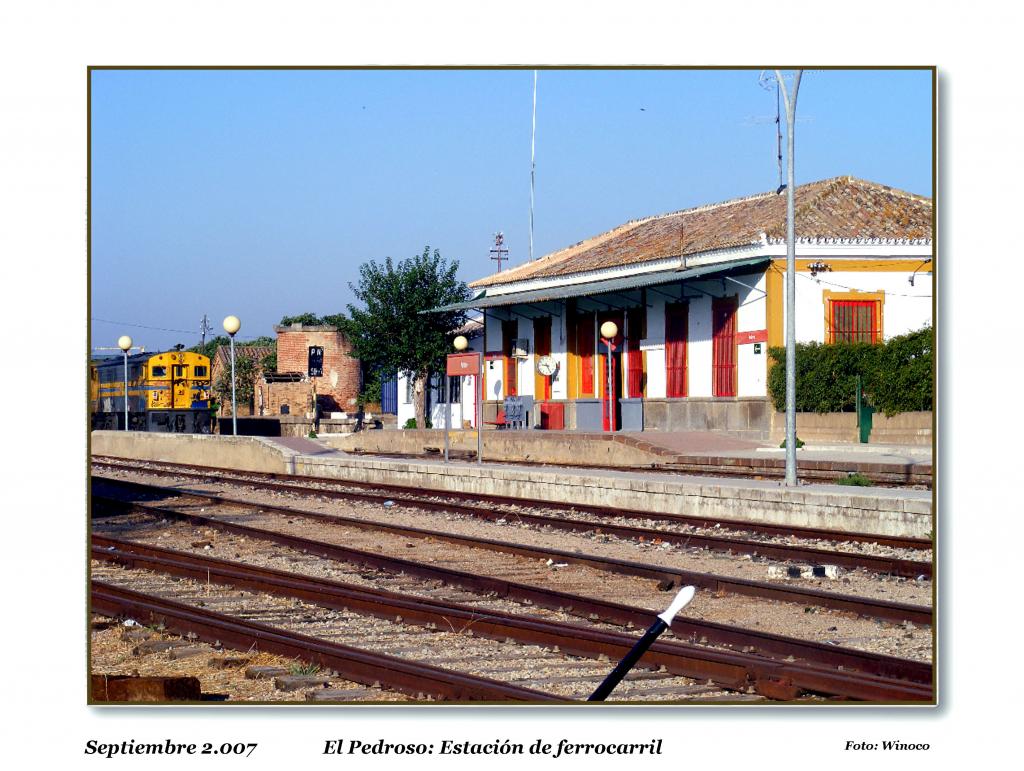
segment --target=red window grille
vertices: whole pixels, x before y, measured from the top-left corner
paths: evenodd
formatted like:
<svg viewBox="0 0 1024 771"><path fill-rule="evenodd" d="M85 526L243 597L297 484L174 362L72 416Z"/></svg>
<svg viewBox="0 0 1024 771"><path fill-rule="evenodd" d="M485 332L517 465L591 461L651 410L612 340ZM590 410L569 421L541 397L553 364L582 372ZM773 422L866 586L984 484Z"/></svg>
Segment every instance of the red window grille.
<svg viewBox="0 0 1024 771"><path fill-rule="evenodd" d="M717 298L712 301L713 371L713 395L717 397L731 397L736 395L736 324L737 298Z"/></svg>
<svg viewBox="0 0 1024 771"><path fill-rule="evenodd" d="M854 342L874 343L880 341L881 333L879 322L878 302L874 300L830 300L829 322L830 326L829 342Z"/></svg>
<svg viewBox="0 0 1024 771"><path fill-rule="evenodd" d="M666 393L669 398L686 397L687 340L688 336L688 303L666 304L666 343L665 347L666 369Z"/></svg>
<svg viewBox="0 0 1024 771"><path fill-rule="evenodd" d="M627 390L629 398L639 398L643 396L644 379L643 358L640 342L643 336L643 330L644 308L634 308L627 311L627 361L628 375Z"/></svg>

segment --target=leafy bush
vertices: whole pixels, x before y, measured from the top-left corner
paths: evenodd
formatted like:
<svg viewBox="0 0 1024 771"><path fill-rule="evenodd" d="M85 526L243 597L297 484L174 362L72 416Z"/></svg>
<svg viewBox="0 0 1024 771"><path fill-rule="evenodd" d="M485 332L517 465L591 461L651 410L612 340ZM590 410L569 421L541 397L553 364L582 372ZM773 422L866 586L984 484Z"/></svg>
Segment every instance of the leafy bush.
<svg viewBox="0 0 1024 771"><path fill-rule="evenodd" d="M368 404L380 404L382 400L382 384L380 372L375 372L367 375L363 388L357 399L358 404L361 406Z"/></svg>
<svg viewBox="0 0 1024 771"><path fill-rule="evenodd" d="M796 410L803 412L849 412L855 410L857 375L861 376L866 399L870 405L890 416L902 412L933 409L933 331L930 326L895 338L881 344L853 343L822 344L818 343L797 344L796 349ZM768 387L775 409L785 410L785 347L773 347L768 351L776 366L771 367L768 378Z"/></svg>
<svg viewBox="0 0 1024 771"><path fill-rule="evenodd" d="M873 486L874 484L869 478L858 472L846 475L845 477L840 477L837 481L838 485L856 486L860 486L864 487Z"/></svg>
<svg viewBox="0 0 1024 771"><path fill-rule="evenodd" d="M409 418L403 426L403 429L417 429L416 419L414 418ZM432 425L429 417L426 417L425 420L426 424L425 428L429 429L432 428Z"/></svg>
<svg viewBox="0 0 1024 771"><path fill-rule="evenodd" d="M866 379L865 386L871 404L889 416L902 412L915 411L927 411L933 409L934 381L934 341L932 327L927 328L893 338L882 346L875 356L875 366L870 379Z"/></svg>

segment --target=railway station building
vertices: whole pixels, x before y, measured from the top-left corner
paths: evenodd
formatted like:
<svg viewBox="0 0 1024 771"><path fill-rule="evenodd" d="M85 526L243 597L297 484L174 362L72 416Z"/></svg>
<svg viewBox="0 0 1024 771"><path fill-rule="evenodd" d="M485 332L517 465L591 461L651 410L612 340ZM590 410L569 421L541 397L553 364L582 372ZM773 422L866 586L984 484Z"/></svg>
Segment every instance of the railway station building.
<svg viewBox="0 0 1024 771"><path fill-rule="evenodd" d="M498 422L505 397L520 396L530 411L533 427L580 430L713 430L762 440L770 434L774 411L768 395L769 347L785 345L786 194L770 192L633 221L559 251L472 282L473 299L451 307L480 313L485 357L485 421ZM803 185L796 189L796 335L798 342L880 341L932 324L933 205L929 198L851 177L839 177ZM619 328L612 346L610 387L608 349L598 329L608 320ZM614 426L609 426L608 398L614 405Z"/></svg>

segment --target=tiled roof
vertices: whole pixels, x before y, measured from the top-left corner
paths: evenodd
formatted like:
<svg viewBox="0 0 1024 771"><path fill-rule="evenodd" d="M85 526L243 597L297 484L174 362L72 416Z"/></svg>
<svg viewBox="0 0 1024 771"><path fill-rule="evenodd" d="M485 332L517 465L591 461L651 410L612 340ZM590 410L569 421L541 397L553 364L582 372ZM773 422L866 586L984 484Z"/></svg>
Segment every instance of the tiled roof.
<svg viewBox="0 0 1024 771"><path fill-rule="evenodd" d="M235 345L235 352L236 360L243 357L252 359L258 363L266 356L274 352L276 348L269 346ZM216 350L212 365L217 366L230 366L230 345L220 345Z"/></svg>
<svg viewBox="0 0 1024 771"><path fill-rule="evenodd" d="M769 241L786 240L786 194L770 192L629 222L605 233L543 257L473 282L469 286L479 287L537 278L552 277L760 243L763 235ZM795 227L799 239L837 239L930 240L932 236L932 199L867 181L845 176L798 186L795 191Z"/></svg>

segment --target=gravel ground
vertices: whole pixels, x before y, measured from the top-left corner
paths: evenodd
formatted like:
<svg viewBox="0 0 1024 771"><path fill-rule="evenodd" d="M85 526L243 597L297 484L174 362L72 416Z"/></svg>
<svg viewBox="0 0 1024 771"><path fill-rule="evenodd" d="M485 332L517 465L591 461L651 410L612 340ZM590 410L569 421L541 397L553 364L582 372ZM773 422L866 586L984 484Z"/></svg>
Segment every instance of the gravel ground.
<svg viewBox="0 0 1024 771"><path fill-rule="evenodd" d="M94 578L212 610L358 648L582 700L604 679L611 667L610 662L574 657L550 649L508 641L501 642L474 636L469 629L433 630L343 611L324 608L297 600L203 583L94 561L92 567ZM703 687L692 679L646 670L635 670L615 691L616 701L675 701L724 696L725 691Z"/></svg>
<svg viewBox="0 0 1024 771"><path fill-rule="evenodd" d="M205 483L188 480L178 487L201 493L219 494L255 503L289 507L395 525L442 531L464 536L512 542L533 546L639 562L652 565L772 583L787 584L824 591L916 605L931 606L933 594L932 581L883 576L863 570L843 571L838 579L802 579L768 578L768 566L786 563L744 555L735 555L666 543L640 542L603 534L570 533L520 524L512 514L504 522L491 522L464 515L435 512L398 507L387 508L378 504L306 497L216 481ZM167 487L168 479L130 473L115 476Z"/></svg>
<svg viewBox="0 0 1024 771"><path fill-rule="evenodd" d="M266 653L243 653L222 649L200 642L189 642L191 646L205 649L203 654L173 661L168 652L134 655L133 651L139 644L139 640L125 640L122 636L127 629L140 629L116 624L110 628L91 630L91 671L96 674L144 676L193 676L199 678L203 694L226 696L226 702L284 702L302 700L306 694L276 690L272 678L249 679L244 672L249 666L271 666L289 670L301 666L300 662ZM404 694L379 688L375 689L338 678L331 678L331 688L347 690L347 701L376 702L403 702L412 699ZM147 639L179 641L177 636L151 630ZM240 658L244 662L225 667L213 665L211 661ZM93 620L104 621L103 617L97 615Z"/></svg>
<svg viewBox="0 0 1024 771"><path fill-rule="evenodd" d="M231 520L310 538L447 567L470 570L586 596L609 598L633 606L662 610L668 598L647 579L611 574L580 566L555 567L536 560L454 546L438 542L373 533L272 514L241 513L233 506L234 514L218 514ZM432 586L411 577L394 575L324 559L264 541L158 520L143 514L97 520L93 525L96 531L187 551L201 551L206 554L346 582L436 597L438 592L451 601L479 603L480 598L457 588ZM920 660L931 660L931 630L855 617L849 613L735 596L699 592L684 615L785 635ZM494 609L523 613L523 605L502 600ZM214 514L213 508L199 507L205 517ZM209 548L191 546L208 540Z"/></svg>

